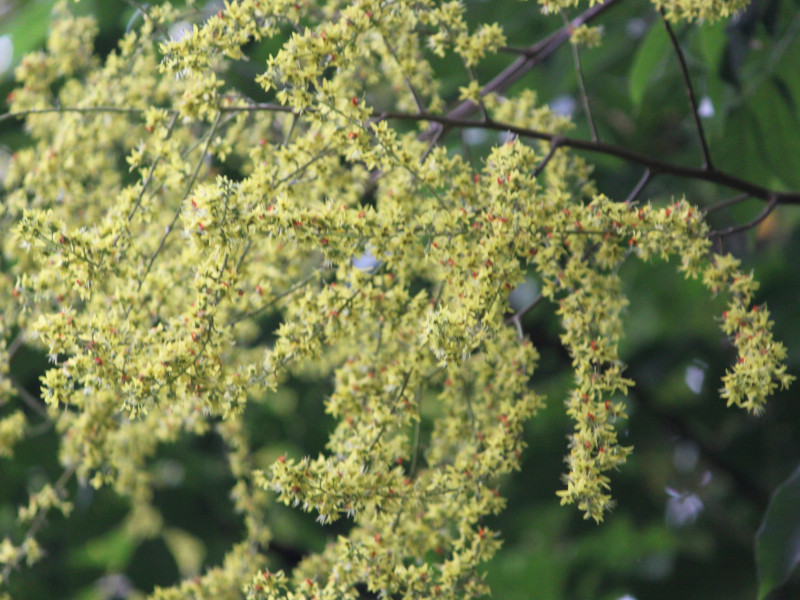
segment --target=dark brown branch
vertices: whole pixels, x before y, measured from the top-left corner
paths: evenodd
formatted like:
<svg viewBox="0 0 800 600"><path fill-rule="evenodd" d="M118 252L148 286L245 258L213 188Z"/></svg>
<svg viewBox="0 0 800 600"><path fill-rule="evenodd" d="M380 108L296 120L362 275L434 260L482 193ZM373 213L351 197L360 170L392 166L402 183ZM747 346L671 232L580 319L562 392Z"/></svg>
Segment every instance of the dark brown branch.
<svg viewBox="0 0 800 600"><path fill-rule="evenodd" d="M521 55L505 69L482 88L481 95L485 96L493 92L500 92L506 89L521 78L569 39L571 30L584 24L591 22L613 6L623 0L607 0L603 3L595 5L571 21L566 26L551 34L539 42L525 49L514 51ZM462 119L474 114L478 109L478 105L471 101L464 101L447 114L449 118ZM437 134L447 124L439 122L431 125L420 137L424 139L428 139Z"/></svg>
<svg viewBox="0 0 800 600"><path fill-rule="evenodd" d="M714 231L709 234L710 237L722 238L736 233L748 230L755 227L770 215L770 213L775 209L778 204L778 200L777 195L773 195L768 204L756 218L744 224L730 227L724 230Z"/></svg>
<svg viewBox="0 0 800 600"><path fill-rule="evenodd" d="M729 198L718 203L714 205L707 207L703 209L703 214L706 215L710 214L712 212L726 208L729 206L743 202L751 197L747 194L739 194L739 195Z"/></svg>
<svg viewBox="0 0 800 600"><path fill-rule="evenodd" d="M684 54L682 50L672 27L666 17L662 8L662 21L665 27L679 62L686 93L689 101L695 128L701 145L703 156L703 168L707 170L713 171L714 167L712 163L709 149L699 114L695 95Z"/></svg>
<svg viewBox="0 0 800 600"><path fill-rule="evenodd" d="M563 137L557 136L552 140L551 139L550 149L548 153L540 162L535 168L533 172L534 177L538 176L544 169L553 157L558 149L562 144Z"/></svg>
<svg viewBox="0 0 800 600"><path fill-rule="evenodd" d="M373 117L374 121L387 120L428 121L438 123L447 128L480 128L508 132L524 137L552 142L556 138L561 138L560 145L590 152L613 156L628 162L641 165L654 172L713 183L749 194L752 197L768 201L775 197L778 204L800 204L800 192L778 192L747 181L725 172L700 168L687 167L659 160L622 147L607 143L560 136L559 134L544 132L495 121L485 123L477 121L432 114L414 114L399 112L386 112L377 114Z"/></svg>
<svg viewBox="0 0 800 600"><path fill-rule="evenodd" d="M423 164L428 156L431 152L436 146L440 140L443 134L444 130L442 127L439 127L433 134L430 139L427 147L420 159L419 164Z"/></svg>
<svg viewBox="0 0 800 600"><path fill-rule="evenodd" d="M529 48L523 48L507 46L503 46L498 49L499 53L500 52L517 55L528 56L529 52Z"/></svg>

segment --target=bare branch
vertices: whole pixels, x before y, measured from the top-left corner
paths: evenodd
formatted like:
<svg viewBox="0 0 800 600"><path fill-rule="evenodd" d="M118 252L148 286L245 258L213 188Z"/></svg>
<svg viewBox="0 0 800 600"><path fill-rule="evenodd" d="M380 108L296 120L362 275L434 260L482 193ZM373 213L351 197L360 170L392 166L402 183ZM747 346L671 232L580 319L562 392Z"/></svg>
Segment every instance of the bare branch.
<svg viewBox="0 0 800 600"><path fill-rule="evenodd" d="M648 167L645 171L639 181L629 194L625 201L626 205L634 202L639 195L649 182L653 175L653 173Z"/></svg>
<svg viewBox="0 0 800 600"><path fill-rule="evenodd" d="M750 198L750 194L739 194L739 195L729 198L718 203L714 205L707 207L703 209L703 214L707 215L711 213L742 202Z"/></svg>
<svg viewBox="0 0 800 600"><path fill-rule="evenodd" d="M712 163L710 153L704 131L699 115L698 108L685 57L672 27L666 17L663 9L661 9L662 21L665 27L679 62L686 93L690 103L692 115L695 127L701 146L703 154L703 169L713 171L714 167Z"/></svg>
<svg viewBox="0 0 800 600"><path fill-rule="evenodd" d="M418 111L419 112L425 112L426 110L425 105L421 97L413 86L410 80L405 72L403 72L403 79L406 86L413 98ZM385 46L392 57L402 72L402 64L391 45L382 32L381 34L381 38Z"/></svg>
<svg viewBox="0 0 800 600"><path fill-rule="evenodd" d="M773 210L778 206L778 199L777 195L773 195L767 205L757 217L747 223L741 225L733 226L723 230L714 231L709 234L709 237L714 237L721 238L740 232L748 230L755 227L770 215Z"/></svg>
<svg viewBox="0 0 800 600"><path fill-rule="evenodd" d="M493 92L500 92L506 89L521 78L551 54L570 38L570 31L574 28L592 21L623 0L607 0L601 4L595 5L574 19L566 26L548 36L544 39L526 49L517 51L520 56L505 69L482 88L481 97ZM479 109L478 105L468 100L461 103L448 113L448 117L455 119L463 119L471 115ZM423 139L428 139L435 135L445 124L434 124L419 137Z"/></svg>
<svg viewBox="0 0 800 600"><path fill-rule="evenodd" d="M512 124L494 121L488 122L477 121L432 114L413 114L398 112L385 112L374 115L373 120L378 121L387 119L419 121L429 121L438 123L447 128L480 128L498 131L505 131L524 137L552 142L556 137L561 137L561 145L587 151L616 157L631 163L642 165L653 172L679 176L688 179L706 181L746 193L752 197L767 201L776 196L778 204L800 204L800 192L780 192L763 187L722 171L703 168L693 168L662 161L619 146L603 142L564 137L558 134L519 127Z"/></svg>
<svg viewBox="0 0 800 600"><path fill-rule="evenodd" d="M529 312L543 301L544 297L540 292L534 299L511 316L506 319L505 324L514 324L517 330L520 340L523 336L521 325L521 319Z"/></svg>
<svg viewBox="0 0 800 600"><path fill-rule="evenodd" d="M557 136L551 140L550 149L548 153L540 162L535 168L533 172L534 177L538 176L544 169L553 157L558 149L563 143L563 137Z"/></svg>
<svg viewBox="0 0 800 600"><path fill-rule="evenodd" d="M32 394L11 374L9 374L8 378L15 390L19 398L30 408L38 414L46 418L49 418L47 411L43 404Z"/></svg>
<svg viewBox="0 0 800 600"><path fill-rule="evenodd" d="M24 331L20 331L13 340L7 349L8 360L10 360L24 343Z"/></svg>
<svg viewBox="0 0 800 600"><path fill-rule="evenodd" d="M205 161L208 151L218 127L222 116L222 111L219 111L210 129L207 134L207 139L200 158L188 183L183 197L180 202L177 209L160 242L154 253L152 254L145 270L138 282L137 291L140 290L155 261L165 245L168 237L171 233L179 217L182 210L183 203L189 195L199 175L200 170Z"/></svg>
<svg viewBox="0 0 800 600"><path fill-rule="evenodd" d="M579 52L577 44L571 42L570 44L577 81L583 107L587 120L590 129L591 135L593 141L599 141L599 136L597 130L591 111L585 85L580 58ZM569 27L569 21L562 10L561 15L565 22L565 26Z"/></svg>

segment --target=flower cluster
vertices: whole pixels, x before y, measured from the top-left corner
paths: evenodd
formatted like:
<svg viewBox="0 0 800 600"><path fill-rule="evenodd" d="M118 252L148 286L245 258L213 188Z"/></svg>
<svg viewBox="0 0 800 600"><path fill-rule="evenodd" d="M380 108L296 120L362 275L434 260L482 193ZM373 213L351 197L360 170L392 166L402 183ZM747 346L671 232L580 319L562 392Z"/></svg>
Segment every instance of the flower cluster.
<svg viewBox="0 0 800 600"><path fill-rule="evenodd" d="M156 590L153 598L240 597L243 585L249 598L357 598L361 589L384 596L466 598L488 592L477 566L492 556L501 541L485 519L503 509L499 480L520 466L525 423L544 403L531 384L538 352L509 322L509 295L529 274L539 279L543 298L555 304L576 379L565 405L572 422L562 500L599 522L611 504L607 472L622 465L631 451L616 439L630 382L618 354L625 305L618 268L628 258L677 257L681 272L732 298L721 323L740 353L721 394L731 403L757 413L772 392L791 383L765 307L750 307L756 285L733 257L711 255L702 213L683 199L664 207L615 202L596 192L588 163L556 144L506 139L491 150L480 168L381 115L411 110L420 118L443 108L433 57L454 53L466 67L462 98L473 100L494 120L564 135L570 125L526 91L514 95L482 94L471 68L506 42L499 25L469 28L461 2L239 0L198 23L180 40L164 40L169 23L193 16L163 3L150 8L102 62L90 52L96 28L91 19L71 17L60 3L46 50L25 58L18 69L12 110L24 113L31 145L16 154L7 172L0 224L4 270L0 278L0 369L9 361L4 339L15 327L47 352L53 364L42 379L42 397L61 437L60 459L67 471L95 486L109 485L151 510L152 480L146 466L160 444L215 429L228 444L235 507L245 518L247 538L229 552L224 564L176 588ZM316 457L281 455L270 467L257 469L241 415L247 403L266 402L288 374L311 371L334 382L325 409L337 420L324 453ZM290 574L269 571L264 554L270 538L265 508L272 500L315 513L320 524L349 518L353 528L322 552L308 557ZM225 75L249 42L268 38L278 47L256 79L267 100L250 98L228 85ZM49 509L70 510L59 489L45 487L22 513L27 521ZM0 455L27 433L21 411L0 420ZM34 540L0 542L0 563L36 558ZM575 30L575 42L595 43L596 30ZM0 400L15 394L0 370ZM274 331L263 331L267 314L281 321ZM703 16L686 8L678 16Z"/></svg>
<svg viewBox="0 0 800 600"><path fill-rule="evenodd" d="M687 20L697 20L702 19L712 22L722 18L727 18L744 10L750 3L746 0L735 0L731 1L723 0L653 0L654 4L659 10L663 10L667 18L672 21Z"/></svg>

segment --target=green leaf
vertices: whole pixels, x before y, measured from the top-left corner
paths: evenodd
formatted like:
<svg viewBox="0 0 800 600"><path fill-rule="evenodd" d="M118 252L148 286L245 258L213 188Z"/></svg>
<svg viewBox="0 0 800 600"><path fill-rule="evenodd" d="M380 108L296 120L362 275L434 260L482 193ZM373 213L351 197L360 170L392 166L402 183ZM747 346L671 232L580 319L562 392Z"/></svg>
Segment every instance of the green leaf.
<svg viewBox="0 0 800 600"><path fill-rule="evenodd" d="M696 29L698 44L701 53L705 64L708 69L715 71L719 66L722 61L728 38L726 31L727 23L721 20L713 24L706 24Z"/></svg>
<svg viewBox="0 0 800 600"><path fill-rule="evenodd" d="M50 14L56 0L40 0L33 2L25 3L18 9L7 15L0 26L0 35L8 34L12 38L14 57L14 64L18 63L21 57L37 49L44 44L51 21Z"/></svg>
<svg viewBox="0 0 800 600"><path fill-rule="evenodd" d="M769 170L784 188L789 189L800 187L800 138L789 133L800 131L800 122L790 94L785 83L777 79L771 79L761 84L747 103L758 124L759 139L765 161L769 166ZM774 185L774 181L764 181L765 184Z"/></svg>
<svg viewBox="0 0 800 600"><path fill-rule="evenodd" d="M632 103L638 108L641 104L646 91L663 73L670 56L670 42L662 23L656 22L650 28L639 47L634 58L629 75L629 87Z"/></svg>
<svg viewBox="0 0 800 600"><path fill-rule="evenodd" d="M201 540L181 529L175 528L169 528L163 532L164 541L174 558L182 577L187 578L199 575L206 552L205 546Z"/></svg>
<svg viewBox="0 0 800 600"><path fill-rule="evenodd" d="M778 487L772 497L766 514L756 536L756 563L759 581L758 599L762 600L771 592L789 579L800 561L800 467L791 476Z"/></svg>
<svg viewBox="0 0 800 600"><path fill-rule="evenodd" d="M118 571L125 568L137 546L137 542L133 541L125 528L121 526L105 534L92 539L82 547L75 549L71 554L71 564L76 567L82 567L99 568L111 571Z"/></svg>
<svg viewBox="0 0 800 600"><path fill-rule="evenodd" d="M725 123L724 133L719 144L712 148L712 154L715 164L723 170L736 174L740 177L764 184L764 175L770 173L770 169L765 165L761 147L754 132L758 131L758 124L752 112L744 105L739 105L728 113Z"/></svg>
<svg viewBox="0 0 800 600"><path fill-rule="evenodd" d="M790 94L795 105L800 105L800 71L797 67L800 62L800 44L794 43L787 46L778 61L774 68L774 72L785 84Z"/></svg>

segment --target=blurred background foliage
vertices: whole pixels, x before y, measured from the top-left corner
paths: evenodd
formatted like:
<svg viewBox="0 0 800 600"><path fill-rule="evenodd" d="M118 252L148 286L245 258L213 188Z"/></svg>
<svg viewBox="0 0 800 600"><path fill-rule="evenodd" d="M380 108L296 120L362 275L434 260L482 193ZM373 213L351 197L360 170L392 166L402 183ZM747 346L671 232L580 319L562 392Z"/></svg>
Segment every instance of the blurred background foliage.
<svg viewBox="0 0 800 600"><path fill-rule="evenodd" d="M522 471L503 482L509 508L491 525L503 531L504 547L485 570L495 597L507 600L615 600L800 598L797 576L782 584L795 565L785 551L799 540L800 488L796 478L787 481L759 540L760 584L756 564L756 535L774 492L800 464L800 409L797 386L774 397L761 418L726 408L718 395L719 382L734 354L717 327L724 299L711 299L697 282L684 282L671 264L629 262L622 273L630 300L623 354L636 385L627 401L630 419L621 435L624 443L635 446L633 457L611 482L618 507L600 527L582 520L576 509L560 507L556 497L570 425L561 405L572 380L553 307L542 305L525 316L522 326L543 355L534 386L549 398L548 407L529 423ZM40 537L48 556L11 576L13 598L93 600L136 597L217 564L244 530L228 499L232 480L220 438L210 434L163 448L150 466L158 482L154 500L159 513L144 513L107 490L74 484L75 511L69 519L51 516ZM755 0L743 14L727 22L677 25L676 32L686 55L715 165L754 182L783 190L800 190L800 2L796 0ZM604 45L580 53L590 105L601 139L671 162L699 167L701 158L676 58L656 10L647 2L627 0L603 16ZM790 372L800 374L800 208L781 207L754 230L724 238L720 246L741 258L762 284L756 302L768 302L776 323L775 332L788 348ZM282 453L315 455L323 449L332 422L321 406L331 384L310 378L290 380L269 402L249 405L246 422L259 450L255 462L265 466ZM29 417L38 434L17 446L14 460L0 459L0 536L17 535L16 507L27 502L28 492L59 476L56 434L31 410ZM0 99L13 90L12 71L22 56L45 43L52 0L0 0ZM540 101L575 119L575 137L589 137L570 49L565 45L513 87L537 89ZM542 15L535 2L465 0L472 24L495 21L503 24L510 46L528 46L564 24L560 15ZM291 568L306 552L323 548L347 524L319 527L311 516L276 505L269 516L275 537L271 552L274 568ZM139 15L122 0L82 0L73 10L98 16L97 54L107 54ZM701 206L710 206L731 196L729 192L706 183L656 176L640 197L661 203L682 195ZM642 175L642 169L610 157L585 154L595 164L599 191L624 200ZM39 378L47 366L42 352L24 346L14 357L10 372L36 400ZM251 61L236 63L228 82L256 99L262 96L253 81L275 41L249 47ZM500 137L476 129L445 139L452 152L463 152L477 165ZM712 226L719 229L750 221L763 207L753 200L710 215ZM437 62L445 98L455 102L466 74L448 59ZM0 165L27 140L21 125L6 121L0 129ZM485 83L513 59L508 53L483 60L476 73ZM522 307L537 293L533 278L515 292L514 300ZM212 1L199 4L211 13L220 8ZM280 315L271 315L267 328L279 323Z"/></svg>

